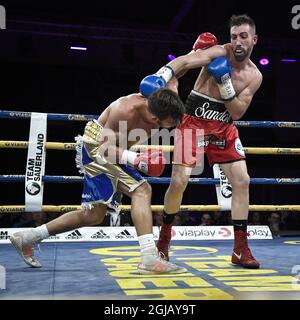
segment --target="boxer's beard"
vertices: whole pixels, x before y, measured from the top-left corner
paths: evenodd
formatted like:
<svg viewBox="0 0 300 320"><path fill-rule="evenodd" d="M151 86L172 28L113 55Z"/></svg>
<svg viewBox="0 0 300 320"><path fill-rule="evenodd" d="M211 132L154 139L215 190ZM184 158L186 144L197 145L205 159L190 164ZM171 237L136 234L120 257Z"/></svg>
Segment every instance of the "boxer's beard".
<svg viewBox="0 0 300 320"><path fill-rule="evenodd" d="M234 53L233 51L236 60L239 62L241 62L245 60L249 55L249 54L251 51L251 49L245 50L244 48L238 47L236 49L235 47ZM236 51L239 50L241 51Z"/></svg>

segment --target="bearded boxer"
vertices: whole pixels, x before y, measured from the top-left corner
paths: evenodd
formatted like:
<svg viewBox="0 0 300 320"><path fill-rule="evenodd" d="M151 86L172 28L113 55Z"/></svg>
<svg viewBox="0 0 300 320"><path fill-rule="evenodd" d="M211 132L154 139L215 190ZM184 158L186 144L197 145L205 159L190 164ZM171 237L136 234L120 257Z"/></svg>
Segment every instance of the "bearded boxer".
<svg viewBox="0 0 300 320"><path fill-rule="evenodd" d="M151 188L142 176L139 171L151 176L160 176L164 170L165 160L161 151L151 150L145 153L138 153L124 149L123 144L129 148L139 141L128 138L133 129L142 129L146 139L160 127L167 128L175 127L180 121L184 113L184 106L177 93L177 80L173 78L166 89L154 89L147 98L138 93L119 98L106 108L97 120L88 122L85 128L83 137L77 136L77 148L76 162L84 176L84 186L82 196L82 203L83 209L70 212L42 226L13 234L10 239L25 262L32 267L42 267L34 254L34 245L50 236L85 226L97 225L101 223L116 192L122 192L131 198L131 213L138 237L141 250L141 260L137 270L142 274L155 273L183 273L187 270L162 259L155 245L152 231ZM119 128L126 123L126 131Z"/></svg>
<svg viewBox="0 0 300 320"><path fill-rule="evenodd" d="M190 54L179 57L169 63L166 67L174 72L177 78L188 70L194 68L203 67L186 102L186 113L181 123L177 128L175 136L175 146L171 182L165 195L163 220L164 224L160 231L160 236L157 246L159 251L163 252L167 260L171 234L172 224L181 204L184 191L188 183L191 171L195 164L198 152L196 130L203 129L205 141L202 141L210 166L218 162L232 186L232 204L231 211L234 229L234 247L232 255L232 263L248 268L259 268L259 263L253 256L248 246L247 239L247 224L249 204L249 178L243 149L237 129L232 120L238 120L245 114L255 93L261 85L262 75L250 58L254 46L257 42L256 30L254 21L247 15L233 15L230 20L230 29L231 43L219 47L216 37L209 33L201 34L194 45L193 50ZM185 129L193 129L192 148L193 153L191 157L184 155L181 148Z"/></svg>

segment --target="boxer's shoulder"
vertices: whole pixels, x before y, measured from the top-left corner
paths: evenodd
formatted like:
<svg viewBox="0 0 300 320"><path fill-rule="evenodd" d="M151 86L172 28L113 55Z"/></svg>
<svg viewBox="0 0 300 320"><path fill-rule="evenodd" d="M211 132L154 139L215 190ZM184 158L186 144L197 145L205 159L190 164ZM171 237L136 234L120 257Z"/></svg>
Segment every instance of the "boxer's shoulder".
<svg viewBox="0 0 300 320"><path fill-rule="evenodd" d="M262 79L263 75L262 77L262 74L259 69L255 64L253 61L249 60L249 67L254 78L255 77L259 79Z"/></svg>
<svg viewBox="0 0 300 320"><path fill-rule="evenodd" d="M125 96L121 97L118 99L112 104L111 105L112 108L120 110L124 110L135 109L137 110L146 106L147 106L147 99L140 94L139 93L135 93Z"/></svg>
<svg viewBox="0 0 300 320"><path fill-rule="evenodd" d="M135 93L131 94L121 98L120 102L132 105L140 106L141 105L147 104L147 98L142 95L143 94L138 93Z"/></svg>
<svg viewBox="0 0 300 320"><path fill-rule="evenodd" d="M225 43L227 44L223 44L222 46L226 51L226 55L229 56L230 56L230 52L232 51L232 47L231 43Z"/></svg>

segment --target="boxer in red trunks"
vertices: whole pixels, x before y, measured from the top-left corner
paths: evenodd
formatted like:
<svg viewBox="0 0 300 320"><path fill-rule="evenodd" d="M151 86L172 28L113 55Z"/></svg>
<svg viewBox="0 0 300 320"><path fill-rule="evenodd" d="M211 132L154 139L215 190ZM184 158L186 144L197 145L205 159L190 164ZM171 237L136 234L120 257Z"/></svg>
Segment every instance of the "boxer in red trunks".
<svg viewBox="0 0 300 320"><path fill-rule="evenodd" d="M219 163L232 186L232 206L231 211L234 229L234 247L232 255L232 263L248 268L259 268L259 263L253 256L248 246L247 237L247 224L249 204L249 180L243 147L239 138L238 130L232 122L241 118L247 110L255 93L261 85L262 75L250 58L253 48L257 41L255 22L247 15L233 15L230 20L230 29L231 43L221 46L217 45L217 40L215 36L209 33L201 34L194 45L193 50L190 54L179 57L169 63L165 68L169 68L178 79L190 69L203 67L186 102L186 113L181 123L177 128L175 136L175 146L171 182L165 195L164 208L164 224L160 231L160 237L156 247L168 258L168 252L171 236L171 228L176 214L179 210L183 195L189 180L192 169L195 165L198 151L203 152L199 145L204 146L204 151L207 155L210 164ZM193 131L192 146L192 153L189 157L182 154L185 147L182 143L183 132L188 129ZM197 129L204 129L204 141L197 141Z"/></svg>

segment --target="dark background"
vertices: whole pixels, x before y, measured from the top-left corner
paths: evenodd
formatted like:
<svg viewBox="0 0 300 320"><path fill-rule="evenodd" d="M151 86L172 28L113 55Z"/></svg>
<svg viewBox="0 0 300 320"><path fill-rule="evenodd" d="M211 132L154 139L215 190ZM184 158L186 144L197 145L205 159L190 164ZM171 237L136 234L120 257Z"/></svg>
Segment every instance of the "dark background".
<svg viewBox="0 0 300 320"><path fill-rule="evenodd" d="M299 121L300 30L293 30L291 26L292 15L291 10L298 1L281 1L275 4L265 1L259 3L235 1L196 0L150 1L87 1L75 3L71 1L0 1L6 7L7 30L0 30L0 70L1 80L0 109L7 110L89 114L98 114L118 97L137 91L141 79L149 73L153 73L168 61L168 54L179 55L189 52L198 34L207 31L214 33L222 43L229 42L228 20L232 14L247 13L256 21L259 40L251 58L259 67L264 77L263 84L255 96L251 106L242 120ZM271 156L249 155L247 161L250 177L300 177L299 156ZM300 147L300 129L246 129L240 128L240 134L244 147ZM252 185L250 192L250 204L299 204L299 186L288 186ZM80 204L81 184L45 184L44 204ZM47 150L46 175L77 175L73 152ZM0 149L0 174L25 174L26 150ZM58 122L48 122L48 141L72 142L75 135L83 132L84 122ZM29 121L0 119L0 140L28 140ZM185 193L183 204L216 204L214 186L190 185ZM0 204L24 204L24 188L22 183L1 183ZM191 89L198 73L196 69L180 80L180 95L184 100ZM153 204L162 204L167 185L153 185ZM88 51L70 51L70 45L87 45ZM264 68L257 63L261 57L268 57L271 63ZM297 63L282 63L281 58L297 58ZM203 177L212 177L212 170L207 165ZM163 176L170 175L170 165Z"/></svg>

